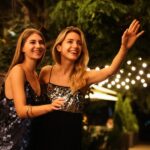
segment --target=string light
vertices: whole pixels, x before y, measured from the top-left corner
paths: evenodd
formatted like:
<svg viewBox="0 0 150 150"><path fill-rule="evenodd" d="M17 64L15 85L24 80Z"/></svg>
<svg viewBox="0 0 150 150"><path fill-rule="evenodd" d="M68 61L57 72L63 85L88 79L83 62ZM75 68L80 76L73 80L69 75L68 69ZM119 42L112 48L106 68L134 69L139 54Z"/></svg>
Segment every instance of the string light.
<svg viewBox="0 0 150 150"><path fill-rule="evenodd" d="M127 90L130 88L129 85L126 85L125 88Z"/></svg>
<svg viewBox="0 0 150 150"><path fill-rule="evenodd" d="M127 63L129 66L131 64L131 60L128 60Z"/></svg>
<svg viewBox="0 0 150 150"><path fill-rule="evenodd" d="M120 73L122 73L123 75L124 71L123 68L122 70L121 68Z"/></svg>
<svg viewBox="0 0 150 150"><path fill-rule="evenodd" d="M98 67L96 67L95 70L98 71L101 69Z"/></svg>
<svg viewBox="0 0 150 150"><path fill-rule="evenodd" d="M110 88L113 86L110 84L108 84L107 87Z"/></svg>
<svg viewBox="0 0 150 150"><path fill-rule="evenodd" d="M117 82L118 84L119 80L118 77L117 79L116 77L115 82Z"/></svg>
<svg viewBox="0 0 150 150"><path fill-rule="evenodd" d="M126 62L127 66L125 69L125 70L121 68L116 75L104 81L99 83L98 85L102 86L106 86L108 88L112 88L128 90L133 88L131 87L140 87L140 86L144 88L148 87L148 85L150 81L150 73L148 71L150 70L149 67L149 63L145 62L142 62L142 58L140 56L138 59L139 62L136 62L129 60ZM100 68L98 67L96 67L95 70L100 70ZM110 66L106 65L105 68Z"/></svg>
<svg viewBox="0 0 150 150"><path fill-rule="evenodd" d="M119 89L122 87L120 86L122 85L118 84L115 86Z"/></svg>
<svg viewBox="0 0 150 150"><path fill-rule="evenodd" d="M150 78L150 73L148 73L147 76L147 78Z"/></svg>
<svg viewBox="0 0 150 150"><path fill-rule="evenodd" d="M147 87L147 83L144 83L143 86L144 87L146 88Z"/></svg>
<svg viewBox="0 0 150 150"><path fill-rule="evenodd" d="M127 78L124 80L128 83L130 80L131 79Z"/></svg>
<svg viewBox="0 0 150 150"><path fill-rule="evenodd" d="M136 83L135 80L131 80L131 84L134 85Z"/></svg>
<svg viewBox="0 0 150 150"><path fill-rule="evenodd" d="M141 69L139 72L140 75L143 75L144 73L143 69L142 71Z"/></svg>
<svg viewBox="0 0 150 150"><path fill-rule="evenodd" d="M128 75L129 76L133 75L129 72Z"/></svg>
<svg viewBox="0 0 150 150"><path fill-rule="evenodd" d="M125 86L126 83L124 81L120 83L122 84L120 85Z"/></svg>
<svg viewBox="0 0 150 150"><path fill-rule="evenodd" d="M116 78L120 79L122 77L120 76L122 75L118 74L117 73Z"/></svg>
<svg viewBox="0 0 150 150"><path fill-rule="evenodd" d="M145 64L144 62L142 65L143 68L146 68L147 66L146 62Z"/></svg>
<svg viewBox="0 0 150 150"><path fill-rule="evenodd" d="M145 83L145 79L141 79L141 83Z"/></svg>
<svg viewBox="0 0 150 150"><path fill-rule="evenodd" d="M136 79L139 80L142 78L140 76L136 76Z"/></svg>
<svg viewBox="0 0 150 150"><path fill-rule="evenodd" d="M137 70L136 69L136 67L132 66L131 69L133 71Z"/></svg>

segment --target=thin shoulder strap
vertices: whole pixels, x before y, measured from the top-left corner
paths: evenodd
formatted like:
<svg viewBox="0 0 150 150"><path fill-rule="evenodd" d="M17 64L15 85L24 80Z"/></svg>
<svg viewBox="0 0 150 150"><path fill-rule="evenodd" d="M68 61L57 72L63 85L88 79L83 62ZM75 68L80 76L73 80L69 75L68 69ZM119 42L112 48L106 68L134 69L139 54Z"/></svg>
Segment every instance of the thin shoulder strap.
<svg viewBox="0 0 150 150"><path fill-rule="evenodd" d="M53 65L50 70L49 77L49 84L50 82L51 76L53 67Z"/></svg>

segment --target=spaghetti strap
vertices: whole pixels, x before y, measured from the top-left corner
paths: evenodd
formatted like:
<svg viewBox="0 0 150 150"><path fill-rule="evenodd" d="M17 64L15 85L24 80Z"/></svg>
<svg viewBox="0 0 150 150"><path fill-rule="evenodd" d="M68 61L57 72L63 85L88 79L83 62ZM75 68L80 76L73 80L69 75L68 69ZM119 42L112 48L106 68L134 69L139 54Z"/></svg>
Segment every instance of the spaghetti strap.
<svg viewBox="0 0 150 150"><path fill-rule="evenodd" d="M53 65L50 70L49 77L49 84L50 82L51 76L53 67Z"/></svg>

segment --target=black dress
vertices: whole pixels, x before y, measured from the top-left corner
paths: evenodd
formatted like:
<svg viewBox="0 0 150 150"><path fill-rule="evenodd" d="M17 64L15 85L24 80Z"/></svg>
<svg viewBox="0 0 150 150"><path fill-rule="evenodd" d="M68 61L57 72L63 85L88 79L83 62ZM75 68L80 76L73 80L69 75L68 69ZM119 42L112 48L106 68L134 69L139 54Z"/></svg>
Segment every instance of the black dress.
<svg viewBox="0 0 150 150"><path fill-rule="evenodd" d="M22 119L18 117L14 106L14 102L12 99L8 99L5 95L4 88L4 83L1 90L0 99L0 150L29 150L30 133L31 125L31 119L27 118L26 119ZM35 104L39 102L39 98L35 93L30 85L28 81L26 81L25 84L25 88L27 103L29 105Z"/></svg>
<svg viewBox="0 0 150 150"><path fill-rule="evenodd" d="M68 87L61 86L53 84L49 82L48 84L45 84L43 88L47 96L47 98L50 104L53 100L54 100L59 97L64 97L65 99L65 104L63 108L62 108L58 111L54 111L42 116L35 118L34 119L32 123L32 138L31 142L33 147L31 148L34 150L81 150L82 130L82 111L84 107L85 102L84 93L83 95L81 91L78 91L74 96L71 92L71 89Z"/></svg>

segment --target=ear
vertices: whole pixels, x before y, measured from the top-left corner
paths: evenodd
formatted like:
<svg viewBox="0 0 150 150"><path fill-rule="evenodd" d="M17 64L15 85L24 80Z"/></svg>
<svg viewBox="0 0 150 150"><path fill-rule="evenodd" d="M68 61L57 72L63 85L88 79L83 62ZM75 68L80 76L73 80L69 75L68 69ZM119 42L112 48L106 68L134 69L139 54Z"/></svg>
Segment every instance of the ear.
<svg viewBox="0 0 150 150"><path fill-rule="evenodd" d="M61 52L61 45L60 44L56 46L57 51L60 52Z"/></svg>

